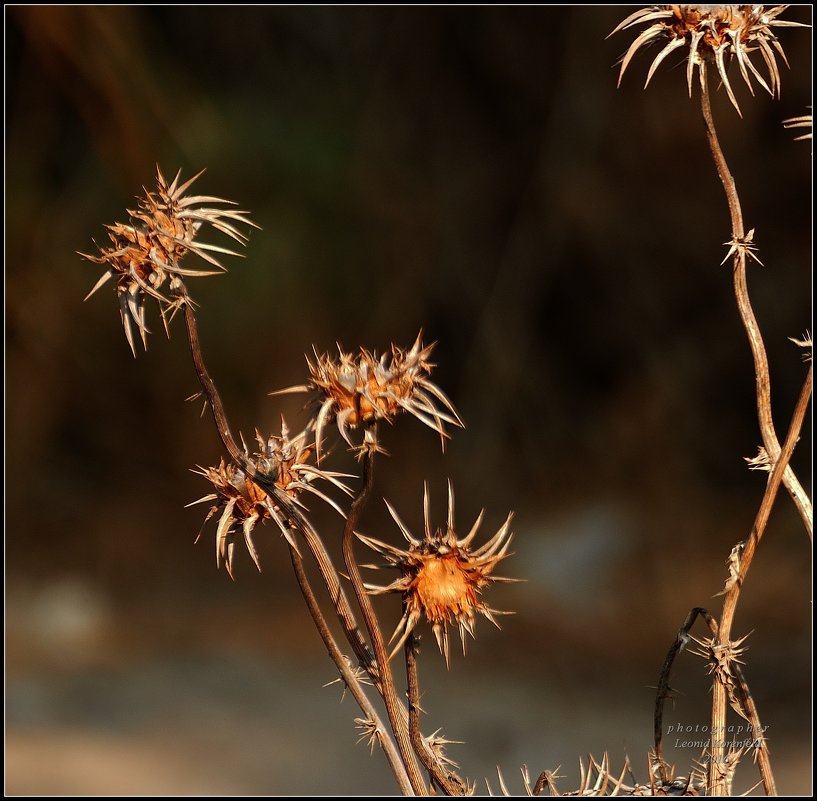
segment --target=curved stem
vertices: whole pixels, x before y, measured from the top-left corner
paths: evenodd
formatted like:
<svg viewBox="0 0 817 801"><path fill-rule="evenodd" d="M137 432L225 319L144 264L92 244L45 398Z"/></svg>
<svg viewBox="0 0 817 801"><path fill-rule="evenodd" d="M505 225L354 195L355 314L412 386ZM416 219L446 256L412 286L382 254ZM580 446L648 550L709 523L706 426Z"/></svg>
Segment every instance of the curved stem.
<svg viewBox="0 0 817 801"><path fill-rule="evenodd" d="M363 458L363 486L351 505L344 528L342 543L344 562L367 628L377 663L381 681L381 691L393 731L414 791L418 795L429 795L415 756L409 734L404 708L398 698L388 654L376 614L364 585L354 554L353 545L355 528L373 488L374 463L374 446L365 451Z"/></svg>
<svg viewBox="0 0 817 801"><path fill-rule="evenodd" d="M748 337L755 368L758 419L763 443L771 464L775 463L779 457L780 449L772 415L769 366L763 339L749 298L746 265L746 248L738 244L746 241L741 206L734 179L730 171L719 142L712 114L706 72L701 64L701 103L707 138L717 172L725 191L732 227L734 291L740 316ZM810 539L812 535L812 507L810 499L791 468L787 467L782 480L797 508Z"/></svg>

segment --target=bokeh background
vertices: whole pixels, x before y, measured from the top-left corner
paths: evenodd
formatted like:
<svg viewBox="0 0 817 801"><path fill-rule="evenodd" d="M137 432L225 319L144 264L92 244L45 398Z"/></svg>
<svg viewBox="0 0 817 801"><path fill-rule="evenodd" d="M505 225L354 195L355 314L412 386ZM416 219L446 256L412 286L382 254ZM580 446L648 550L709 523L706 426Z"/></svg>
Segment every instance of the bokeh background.
<svg viewBox="0 0 817 801"><path fill-rule="evenodd" d="M499 765L511 789L521 790L518 769L562 768L564 790L577 783L579 755L609 751L615 767L629 754L639 779L646 778L654 685L667 648L690 607L718 608L729 549L748 534L765 482L743 462L758 446L752 366L723 259L730 226L680 57L666 61L645 93L641 89L651 55L640 53L617 91L615 65L635 34L604 39L628 10L614 7L465 8L33 7L6 8L6 792L13 794L325 794L393 792L384 760L357 741L355 705L333 684L333 669L303 607L280 537L271 527L261 539L263 575L241 554L236 583L214 567L211 528L193 545L205 508L182 508L208 489L189 468L219 461L219 442L197 404L183 402L198 389L180 324L133 360L109 288L81 303L100 270L80 259L161 167L189 175L207 166L199 190L238 200L262 227L227 275L194 285L207 360L225 398L233 429L275 431L282 412L297 426L301 400L268 398L267 392L302 381L310 347L410 345L420 328L436 345L437 377L468 423L442 455L435 434L409 418L387 432L377 488L415 528L420 525L422 481L429 480L437 514L443 514L446 477L453 477L463 527L485 506L487 535L515 509L515 552L503 572L526 582L492 588L488 603L515 612L498 632L480 619L477 639L447 672L427 632L422 665L427 732L441 726L464 773L479 782ZM769 347L778 430L784 434L805 370L789 340L810 326L811 148L780 125L810 104L811 29L779 30L789 61L779 102L734 80L742 121L718 92L714 112L765 267L751 267L751 293ZM783 493L743 594L735 633L750 632L747 668L784 793L810 793L810 543ZM707 724L709 684L702 660L686 655L677 664L667 724ZM398 534L376 501L363 519L364 532L389 539ZM315 505L314 518L332 544L340 537L338 516ZM793 462L810 489L810 424ZM699 754L695 748L669 749L683 773ZM379 606L385 629L397 622L399 607L390 599ZM811 7L799 6L785 17L810 23ZM757 778L747 764L737 786L747 789Z"/></svg>

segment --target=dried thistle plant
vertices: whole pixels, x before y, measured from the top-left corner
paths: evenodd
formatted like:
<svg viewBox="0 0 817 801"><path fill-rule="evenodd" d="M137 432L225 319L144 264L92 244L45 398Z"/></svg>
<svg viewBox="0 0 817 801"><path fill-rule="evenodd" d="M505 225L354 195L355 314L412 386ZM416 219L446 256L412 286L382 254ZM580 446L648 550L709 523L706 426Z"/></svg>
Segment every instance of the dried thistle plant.
<svg viewBox="0 0 817 801"><path fill-rule="evenodd" d="M765 346L748 293L747 266L751 261L761 264L754 241L755 228L746 231L738 190L719 140L711 107L707 66L713 63L734 107L740 112L727 72L727 60L736 59L743 80L753 94L752 76L773 96L779 96L781 83L776 54L786 63L785 53L772 28L801 24L777 19L789 6L766 6L652 6L629 15L612 33L646 22L653 23L632 42L622 61L618 84L635 53L648 42L668 41L650 66L645 87L662 61L677 48L686 48L688 87L691 95L693 71L699 67L701 109L707 141L727 202L732 230L724 263L731 260L735 296L741 320L746 331L754 363L758 421L763 443L757 457L747 460L751 468L770 472L751 532L733 548L727 561L729 575L720 594L725 598L719 622L701 607L694 607L664 662L656 701L655 724L655 754L663 778L667 778L661 753L663 703L669 695L668 676L673 660L691 638L699 647L695 653L706 658L712 678L711 739L705 757L707 768L707 792L717 796L730 794L734 772L743 752L741 748L727 750L725 740L714 733L725 731L728 706L747 721L756 735L764 731L741 668L742 644L746 638L732 639L731 631L740 594L781 483L785 485L797 508L809 538L812 530L812 509L810 499L789 464L811 396L812 372L809 368L782 448L777 436L771 409L770 371ZM765 738L758 736L754 754L766 793L777 794ZM688 631L699 614L708 622L711 636L703 639L692 638ZM768 83L751 60L749 54L759 50L767 70ZM806 120L797 117L792 124L801 126Z"/></svg>
<svg viewBox="0 0 817 801"><path fill-rule="evenodd" d="M338 360L327 354L319 355L316 351L314 362L307 358L310 377L308 384L289 387L270 394L301 393L314 393L313 403L317 408L314 418L317 459L321 462L323 433L326 425L334 421L340 434L350 447L362 454L361 446L352 441L350 431L361 427L371 429L376 422L383 420L391 423L399 413L405 411L439 433L443 447L448 436L444 423L462 427L462 421L448 397L429 377L434 366L429 360L434 344L423 346L421 331L413 346L407 351L392 345L391 352L382 355L363 349L356 355L344 352L338 345Z"/></svg>
<svg viewBox="0 0 817 801"><path fill-rule="evenodd" d="M623 57L618 81L619 85L630 62L640 48L654 42L667 42L650 65L644 88L648 85L658 67L675 50L685 47L687 66L686 74L689 94L691 98L693 74L697 66L702 84L705 80L707 64L714 64L732 104L740 115L740 109L727 73L728 63L734 58L737 62L742 78L753 95L752 77L772 96L780 96L781 80L777 60L778 55L788 67L785 53L773 30L774 27L797 26L802 24L777 18L788 8L785 4L771 7L752 5L658 5L640 9L623 20L609 35L648 22L653 23L637 36ZM760 52L767 70L767 81L752 61L751 52Z"/></svg>
<svg viewBox="0 0 817 801"><path fill-rule="evenodd" d="M414 538L390 503L386 502L388 510L409 545L407 549L400 549L378 540L358 534L362 542L385 557L387 566L396 568L403 574L389 585L381 587L366 585L373 594L401 593L404 605L404 613L389 642L397 640L392 655L401 647L423 617L431 625L440 651L450 665L448 625L455 623L458 627L464 654L466 650L466 633L474 637L475 615L480 614L498 626L494 614L506 614L491 608L479 597L482 590L492 582L514 580L491 575L498 563L507 557L512 535L510 528L512 512L493 537L480 547L472 550L471 545L482 523L484 512L480 513L467 535L461 539L457 535L454 518L454 494L450 481L448 487L448 514L445 528L431 528L428 486L424 487L424 538Z"/></svg>
<svg viewBox="0 0 817 801"><path fill-rule="evenodd" d="M208 226L226 235L243 246L248 238L235 226L239 224L259 228L248 217L248 212L218 207L225 205L236 205L231 201L204 195L184 195L193 183L203 174L203 170L180 185L181 170L169 184L158 165L156 192L144 191L144 195L137 199L137 210L128 210L129 224L117 223L107 226L111 247L98 247L99 255L79 253L89 261L106 266L106 270L85 298L89 298L110 279L114 278L123 329L134 356L136 352L133 326L139 331L143 347L147 349L146 299L151 297L157 301L166 331L169 317L178 306L177 296L185 291L184 278L215 275L226 270L215 254L241 256L236 251L213 244L201 242L198 237L203 226ZM181 266L181 261L191 252L216 269L193 269ZM170 291L171 299L160 291L166 283Z"/></svg>

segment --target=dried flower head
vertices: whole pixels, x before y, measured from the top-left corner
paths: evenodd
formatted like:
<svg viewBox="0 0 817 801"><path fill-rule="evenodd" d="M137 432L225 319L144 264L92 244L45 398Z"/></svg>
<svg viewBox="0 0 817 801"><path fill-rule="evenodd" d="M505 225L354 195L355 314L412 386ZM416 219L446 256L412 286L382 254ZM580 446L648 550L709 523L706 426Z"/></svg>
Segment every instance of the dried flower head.
<svg viewBox="0 0 817 801"><path fill-rule="evenodd" d="M695 67L699 69L701 84L705 81L706 64L714 64L734 107L741 113L727 74L727 63L735 56L743 80L753 95L752 75L771 96L780 95L781 80L776 58L777 54L788 65L782 46L773 31L773 27L803 26L799 23L777 19L788 8L787 4L769 7L753 5L658 5L640 9L621 22L610 35L633 26L649 22L653 23L640 33L630 46L622 60L618 84L636 52L643 46L654 41L667 42L650 66L645 84L645 89L661 62L675 50L684 47L687 52L687 80L690 96L692 92L692 78ZM750 58L750 52L760 51L768 73L768 81L763 77Z"/></svg>
<svg viewBox="0 0 817 801"><path fill-rule="evenodd" d="M222 460L218 467L200 467L194 471L210 481L216 491L193 502L187 506L214 500L202 527L215 515L220 513L216 536L216 564L224 563L230 576L234 578L233 563L235 529L240 528L243 532L248 551L260 572L260 563L253 539L253 532L258 525L271 518L290 543L295 546L288 520L273 498L239 468ZM250 456L245 445L244 450L249 460L261 474L275 478L275 484L299 506L304 506L300 496L305 492L310 492L325 501L343 515L343 511L331 498L312 484L317 479L324 479L351 496L351 491L339 480L344 474L321 470L308 462L314 448L305 431L291 439L283 416L281 436L271 436L266 440L256 431L256 436L260 451Z"/></svg>
<svg viewBox="0 0 817 801"><path fill-rule="evenodd" d="M240 256L237 252L223 247L198 241L197 237L203 225L208 225L243 245L248 238L237 229L236 224L258 227L247 218L248 212L217 207L209 204L236 205L231 201L204 195L184 195L204 171L179 185L181 170L169 184L157 165L157 188L155 192L144 191L144 195L137 199L137 210L127 210L130 220L129 224L117 223L106 226L112 246L105 248L99 246L99 255L79 254L93 263L106 265L106 271L86 296L86 300L110 279L114 278L122 322L128 342L135 357L136 351L133 330L135 324L146 349L148 329L146 325L145 304L148 297L154 298L158 303L166 331L168 323L167 314L178 308L181 296L186 296L184 277L215 275L226 270L213 253ZM183 268L180 262L192 252L217 270ZM169 298L160 291L166 283L173 297Z"/></svg>
<svg viewBox="0 0 817 801"><path fill-rule="evenodd" d="M492 582L514 580L491 575L497 564L507 556L512 536L510 529L512 512L494 536L479 548L471 551L471 544L483 520L484 511L480 513L468 534L462 539L458 538L454 523L454 495L449 481L447 523L444 529L431 529L428 486L424 486L424 508L425 536L421 541L413 536L387 501L388 510L409 544L409 548L403 550L374 539L358 534L361 541L385 557L388 566L395 567L402 573L401 577L385 587L366 585L373 594L402 593L404 613L390 640L397 641L392 655L398 650L423 617L431 624L440 650L449 665L448 623L457 623L465 654L466 645L465 634L474 635L475 614L479 613L498 626L493 614L505 614L491 608L480 598L481 590Z"/></svg>
<svg viewBox="0 0 817 801"><path fill-rule="evenodd" d="M315 393L314 403L318 407L313 420L318 462L322 459L321 446L325 426L334 420L343 439L353 448L359 447L352 442L350 431L362 426L367 431L379 420L391 421L402 411L406 411L439 433L444 447L445 439L449 436L444 427L445 422L462 428L462 422L450 399L428 378L434 365L428 361L434 344L423 347L421 331L411 349L404 350L392 345L391 352L381 355L361 349L357 355L346 353L338 346L339 356L336 360L328 354L320 355L315 351L315 362L307 358L310 375L309 384L290 387L270 394L298 393L303 392Z"/></svg>

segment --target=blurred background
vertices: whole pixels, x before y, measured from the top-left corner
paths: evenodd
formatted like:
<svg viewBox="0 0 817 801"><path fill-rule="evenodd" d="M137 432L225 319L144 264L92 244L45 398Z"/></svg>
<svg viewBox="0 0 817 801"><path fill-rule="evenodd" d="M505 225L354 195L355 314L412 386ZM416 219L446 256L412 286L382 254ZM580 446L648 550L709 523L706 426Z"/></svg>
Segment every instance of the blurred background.
<svg viewBox="0 0 817 801"><path fill-rule="evenodd" d="M461 8L30 7L6 8L6 791L10 794L326 794L395 792L383 758L357 742L357 707L332 684L333 668L305 611L279 534L269 526L260 535L262 575L241 552L235 583L214 566L212 527L193 545L207 507L183 508L209 489L189 468L217 463L221 452L212 424L187 397L198 390L180 320L170 342L157 332L147 353L132 359L109 287L82 303L101 270L80 258L162 168L189 176L207 166L197 190L237 200L261 227L227 275L193 284L206 358L224 397L233 430L276 432L282 411L296 431L304 421L301 398L269 398L267 392L303 381L310 348L410 346L420 328L435 347L436 377L468 423L441 455L438 437L411 418L386 431L376 488L415 529L421 526L423 480L429 481L437 515L444 515L445 479L452 477L463 529L485 507L487 536L514 510L515 552L500 572L526 581L489 589L488 604L513 612L497 631L481 618L467 659L456 653L447 672L427 630L421 666L427 733L441 727L464 774L480 784L500 766L510 788L520 792L519 767L561 769L563 790L577 786L579 755L609 752L615 768L629 755L638 779L646 779L654 687L667 649L691 606L719 609L729 550L750 531L765 477L745 467L758 445L752 362L734 304L729 266L719 267L730 231L724 197L710 160L696 103L687 97L682 56L669 58L642 92L651 53L639 53L616 91L617 63L636 33L605 38L628 11L617 7ZM811 30L778 29L792 69L782 68L782 100L750 94L734 70L742 121L719 91L714 104L722 141L765 267L750 268L750 289L769 352L778 435L783 438L806 370L788 337L801 335L811 322L811 146L780 124L810 104ZM740 604L734 633L749 634L746 671L767 732L781 792L810 793L811 548L787 494L781 494ZM685 654L676 665L667 724L707 725L710 684L702 660ZM377 499L363 517L363 532L396 542L399 535ZM314 503L314 520L335 549L341 528L338 516ZM810 491L810 423L793 463ZM700 751L672 745L668 752L683 774ZM395 598L377 607L389 632L401 614ZM735 788L748 790L758 777L746 763ZM798 5L785 18L809 23L812 8ZM334 466L355 468L340 452Z"/></svg>

